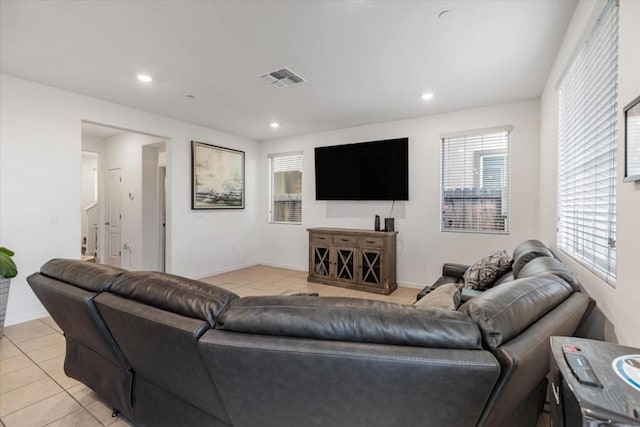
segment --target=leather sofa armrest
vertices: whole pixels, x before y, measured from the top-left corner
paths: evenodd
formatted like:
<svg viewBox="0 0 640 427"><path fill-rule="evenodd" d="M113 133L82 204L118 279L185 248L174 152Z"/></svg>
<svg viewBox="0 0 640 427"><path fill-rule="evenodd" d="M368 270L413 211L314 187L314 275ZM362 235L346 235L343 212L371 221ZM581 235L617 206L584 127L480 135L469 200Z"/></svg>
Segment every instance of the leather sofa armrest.
<svg viewBox="0 0 640 427"><path fill-rule="evenodd" d="M468 265L459 264L453 263L446 263L443 265L442 274L444 276L450 276L455 277L462 280L464 274L469 267Z"/></svg>

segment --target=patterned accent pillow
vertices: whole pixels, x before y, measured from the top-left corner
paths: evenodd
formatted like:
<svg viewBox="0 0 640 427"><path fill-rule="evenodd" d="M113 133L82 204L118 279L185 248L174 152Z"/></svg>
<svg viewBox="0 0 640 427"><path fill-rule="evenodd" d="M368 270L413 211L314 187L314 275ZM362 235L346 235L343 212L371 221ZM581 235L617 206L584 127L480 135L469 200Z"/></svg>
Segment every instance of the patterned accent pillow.
<svg viewBox="0 0 640 427"><path fill-rule="evenodd" d="M460 284L450 283L439 286L414 303L414 306L426 308L437 308L449 310L456 310L460 304L461 300Z"/></svg>
<svg viewBox="0 0 640 427"><path fill-rule="evenodd" d="M513 263L513 259L503 250L494 253L478 261L469 268L463 275L464 283L465 288L480 290L484 290L492 286L497 279L510 269Z"/></svg>

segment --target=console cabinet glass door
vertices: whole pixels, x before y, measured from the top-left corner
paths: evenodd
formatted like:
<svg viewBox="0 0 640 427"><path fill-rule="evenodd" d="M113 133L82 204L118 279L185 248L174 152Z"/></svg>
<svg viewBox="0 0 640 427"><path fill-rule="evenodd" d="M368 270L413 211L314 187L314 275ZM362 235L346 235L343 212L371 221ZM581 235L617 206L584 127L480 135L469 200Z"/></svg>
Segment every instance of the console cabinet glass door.
<svg viewBox="0 0 640 427"><path fill-rule="evenodd" d="M312 260L313 270L312 275L318 277L324 277L329 278L331 275L331 255L331 247L328 245L312 245Z"/></svg>
<svg viewBox="0 0 640 427"><path fill-rule="evenodd" d="M360 276L360 283L370 285L374 285L380 287L383 285L383 276L384 272L382 267L383 265L383 251L374 249L361 249L360 252L359 262Z"/></svg>
<svg viewBox="0 0 640 427"><path fill-rule="evenodd" d="M355 248L351 247L338 247L335 248L335 278L342 282L355 283L357 278L356 271L356 262L357 252Z"/></svg>

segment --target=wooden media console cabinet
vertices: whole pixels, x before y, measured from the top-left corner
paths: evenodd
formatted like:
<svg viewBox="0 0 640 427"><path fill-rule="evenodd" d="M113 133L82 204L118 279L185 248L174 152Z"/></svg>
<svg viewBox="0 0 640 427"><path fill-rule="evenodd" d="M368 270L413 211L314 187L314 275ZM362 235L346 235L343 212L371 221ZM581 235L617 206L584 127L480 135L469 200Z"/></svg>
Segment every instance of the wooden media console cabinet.
<svg viewBox="0 0 640 427"><path fill-rule="evenodd" d="M396 232L332 228L309 228L309 270L308 281L387 295L391 294L397 287L396 278Z"/></svg>

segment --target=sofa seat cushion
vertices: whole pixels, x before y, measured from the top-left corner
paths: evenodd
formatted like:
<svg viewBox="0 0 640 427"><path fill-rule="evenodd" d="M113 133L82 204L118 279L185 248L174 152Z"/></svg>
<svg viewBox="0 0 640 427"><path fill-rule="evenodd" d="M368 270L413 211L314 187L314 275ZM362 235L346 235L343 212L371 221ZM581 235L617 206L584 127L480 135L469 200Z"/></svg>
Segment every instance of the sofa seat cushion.
<svg viewBox="0 0 640 427"><path fill-rule="evenodd" d="M263 296L240 298L232 301L219 318L215 329L235 332L353 342L376 343L428 347L471 349L481 349L481 337L477 326L469 317L460 312L416 307L407 305L352 298L324 297L311 297Z"/></svg>
<svg viewBox="0 0 640 427"><path fill-rule="evenodd" d="M484 342L489 348L494 349L516 336L558 305L572 294L572 288L564 280L552 275L544 275L517 280L492 288L473 298L461 306L459 311L469 315L479 326Z"/></svg>
<svg viewBox="0 0 640 427"><path fill-rule="evenodd" d="M513 266L512 266L514 277L518 278L520 270L529 262L534 259L540 257L554 257L553 252L543 243L537 240L527 240L516 247L513 254Z"/></svg>
<svg viewBox="0 0 640 427"><path fill-rule="evenodd" d="M471 266L464 274L464 286L471 289L482 290L486 289L492 286L496 279L501 276L510 269L513 261L511 257L504 251L497 251L490 255L481 259Z"/></svg>
<svg viewBox="0 0 640 427"><path fill-rule="evenodd" d="M111 293L161 309L185 316L205 320L213 327L219 314L223 311L229 302L238 297L236 294L214 285L164 273L154 272L132 272L124 273L115 279L107 289Z"/></svg>
<svg viewBox="0 0 640 427"><path fill-rule="evenodd" d="M461 298L460 286L456 284L451 283L449 284L445 284L436 288L432 291L416 302L415 301L414 306L425 308L435 308L449 310L456 310L460 304Z"/></svg>
<svg viewBox="0 0 640 427"><path fill-rule="evenodd" d="M518 279L547 274L551 274L559 277L569 284L575 292L580 290L580 283L574 274L563 264L558 259L545 256L533 259L526 264L519 272Z"/></svg>

